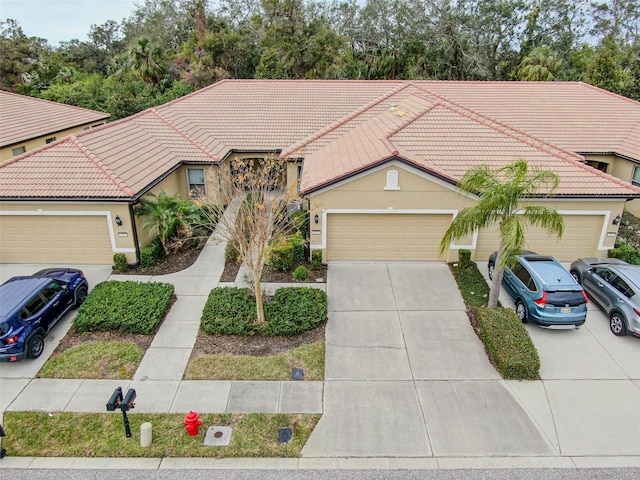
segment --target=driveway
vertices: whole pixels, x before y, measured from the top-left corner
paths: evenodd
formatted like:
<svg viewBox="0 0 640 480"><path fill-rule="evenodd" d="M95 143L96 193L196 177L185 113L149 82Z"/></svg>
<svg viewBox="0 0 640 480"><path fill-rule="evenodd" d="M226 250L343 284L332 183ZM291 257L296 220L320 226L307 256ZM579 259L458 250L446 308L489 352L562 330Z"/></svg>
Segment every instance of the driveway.
<svg viewBox="0 0 640 480"><path fill-rule="evenodd" d="M640 417L636 414L640 399L640 339L629 336L617 337L610 332L607 317L597 305L590 301L586 323L579 330L548 330L532 324L525 324L541 358L540 382L507 382L510 388L549 437L553 438L560 454L581 456L640 455ZM514 304L503 289L500 295L500 302L504 307L514 308ZM487 279L486 262L478 266Z"/></svg>
<svg viewBox="0 0 640 480"><path fill-rule="evenodd" d="M307 457L416 457L557 455L556 449L488 361L483 346L470 326L462 299L446 263L331 263L328 276L329 318L327 329L326 371L323 417L301 453Z"/></svg>

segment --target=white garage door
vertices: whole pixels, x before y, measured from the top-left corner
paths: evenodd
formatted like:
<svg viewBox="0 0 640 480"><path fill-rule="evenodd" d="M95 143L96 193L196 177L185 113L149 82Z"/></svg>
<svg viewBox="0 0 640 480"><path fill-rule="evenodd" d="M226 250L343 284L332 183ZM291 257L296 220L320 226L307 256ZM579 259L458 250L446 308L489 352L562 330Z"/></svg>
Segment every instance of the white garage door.
<svg viewBox="0 0 640 480"><path fill-rule="evenodd" d="M2 215L0 219L0 263L42 263L65 264L113 264L113 256L106 216L24 216Z"/></svg>
<svg viewBox="0 0 640 480"><path fill-rule="evenodd" d="M327 260L367 260L392 261L397 260L418 261L440 260L439 244L452 219L452 215L420 214L329 214L327 229Z"/></svg>
<svg viewBox="0 0 640 480"><path fill-rule="evenodd" d="M555 236L549 234L541 228L532 228L527 230L525 248L536 252L554 256L562 261L572 261L580 257L587 257L596 256L604 219L603 215L564 215L565 230L562 238L558 240ZM486 261L491 253L497 249L499 244L499 237L496 231L482 231L478 236L478 240L475 261Z"/></svg>

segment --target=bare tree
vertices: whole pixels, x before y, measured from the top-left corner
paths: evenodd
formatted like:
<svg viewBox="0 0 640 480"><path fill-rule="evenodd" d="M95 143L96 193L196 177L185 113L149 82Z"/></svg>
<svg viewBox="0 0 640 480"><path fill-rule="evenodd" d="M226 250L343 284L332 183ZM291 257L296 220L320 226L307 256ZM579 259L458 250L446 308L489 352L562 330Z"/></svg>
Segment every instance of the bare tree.
<svg viewBox="0 0 640 480"><path fill-rule="evenodd" d="M251 272L257 310L257 322L265 322L263 296L260 279L265 264L274 246L288 234L291 229L287 213L287 204L296 197L295 192L289 190L284 186L286 182L287 161L270 155L267 159L244 159L237 157L230 162L230 170L220 175L223 196L219 200L228 205L226 213L219 219L217 233L236 247L243 261Z"/></svg>

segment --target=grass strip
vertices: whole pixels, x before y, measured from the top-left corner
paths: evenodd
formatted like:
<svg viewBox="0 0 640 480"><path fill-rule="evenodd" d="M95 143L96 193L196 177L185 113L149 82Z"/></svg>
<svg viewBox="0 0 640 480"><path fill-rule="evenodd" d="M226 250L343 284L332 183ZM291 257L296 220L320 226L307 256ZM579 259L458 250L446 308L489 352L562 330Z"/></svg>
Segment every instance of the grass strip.
<svg viewBox="0 0 640 480"><path fill-rule="evenodd" d="M282 354L267 356L201 355L191 360L186 370L185 379L194 380L269 380L273 381L290 380L292 368L300 368L304 369L306 380L324 380L325 348L324 342L318 342L313 344L304 345L292 349Z"/></svg>
<svg viewBox="0 0 640 480"><path fill-rule="evenodd" d="M122 415L119 411L109 413L31 412L7 412L4 416L3 423L6 433L2 443L9 456L70 457L206 457L220 458L231 457L297 457L319 419L321 415L253 414L200 414L203 425L198 436L190 437L183 426L184 414L138 414L130 411L129 417L132 434L131 438L125 438ZM229 426L233 428L231 445L222 447L212 447L202 445L208 426ZM145 422L151 422L153 430L153 442L149 448L140 447L140 425ZM278 430L283 427L292 427L293 437L291 443L278 444Z"/></svg>

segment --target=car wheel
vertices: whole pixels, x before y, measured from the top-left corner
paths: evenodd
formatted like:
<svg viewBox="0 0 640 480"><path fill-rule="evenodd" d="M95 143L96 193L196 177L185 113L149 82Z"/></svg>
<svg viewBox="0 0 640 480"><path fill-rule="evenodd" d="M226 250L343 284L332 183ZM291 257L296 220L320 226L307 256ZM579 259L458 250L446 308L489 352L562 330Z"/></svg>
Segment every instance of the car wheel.
<svg viewBox="0 0 640 480"><path fill-rule="evenodd" d="M43 353L45 341L44 343L44 337L40 334L35 334L28 342L26 355L28 359L29 358L35 359L39 357Z"/></svg>
<svg viewBox="0 0 640 480"><path fill-rule="evenodd" d="M521 321L522 323L526 323L528 322L528 318L526 306L524 304L520 299L516 303L516 313L518 317Z"/></svg>
<svg viewBox="0 0 640 480"><path fill-rule="evenodd" d="M493 277L495 270L495 266L493 262L489 262L488 267L488 275L491 280L493 279Z"/></svg>
<svg viewBox="0 0 640 480"><path fill-rule="evenodd" d="M579 274L578 271L574 270L571 270L570 273L571 275L578 284L581 284L581 279Z"/></svg>
<svg viewBox="0 0 640 480"><path fill-rule="evenodd" d="M88 292L87 288L85 285L81 285L76 289L75 296L75 301L74 308L78 308L85 300L87 296Z"/></svg>
<svg viewBox="0 0 640 480"><path fill-rule="evenodd" d="M627 334L624 317L618 312L613 312L610 317L610 328L613 334L619 336L623 336Z"/></svg>

